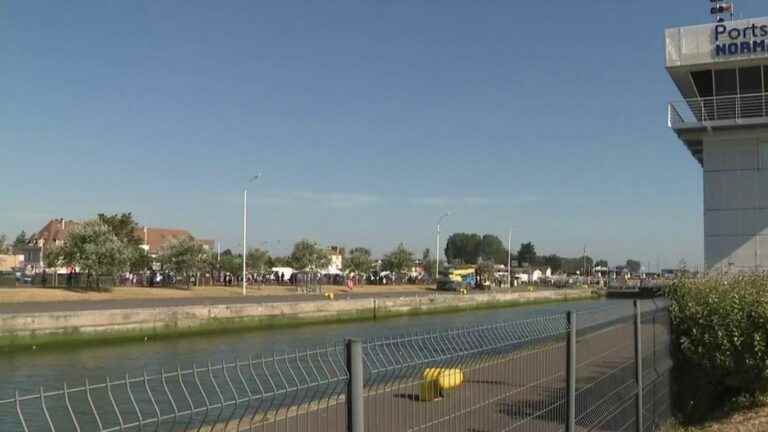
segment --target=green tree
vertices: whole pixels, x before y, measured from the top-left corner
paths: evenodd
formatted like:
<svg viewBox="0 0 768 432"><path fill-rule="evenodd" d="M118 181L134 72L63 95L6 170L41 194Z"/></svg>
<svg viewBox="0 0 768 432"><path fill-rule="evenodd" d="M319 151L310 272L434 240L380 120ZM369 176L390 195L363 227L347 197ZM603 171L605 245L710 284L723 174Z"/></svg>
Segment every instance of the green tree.
<svg viewBox="0 0 768 432"><path fill-rule="evenodd" d="M435 278L434 272L435 270L435 258L431 256L431 251L428 247L422 251L421 261L423 270L425 274L429 277L433 279Z"/></svg>
<svg viewBox="0 0 768 432"><path fill-rule="evenodd" d="M478 274L485 285L486 282L492 284L495 277L495 266L493 260L480 260L477 266L476 270Z"/></svg>
<svg viewBox="0 0 768 432"><path fill-rule="evenodd" d="M118 239L110 228L98 220L90 220L77 225L72 230L68 232L63 244L58 247L49 248L44 256L46 267L59 267L65 265L75 266L87 276L86 286L99 288L99 276L114 276L128 269L130 256L129 249Z"/></svg>
<svg viewBox="0 0 768 432"><path fill-rule="evenodd" d="M140 247L131 246L127 246L128 253L129 257L129 271L135 273L142 272L151 269L153 261L151 256L148 253L148 252Z"/></svg>
<svg viewBox="0 0 768 432"><path fill-rule="evenodd" d="M312 272L318 272L327 268L330 263L330 258L328 252L324 249L316 242L304 239L296 243L291 254L291 262L294 268L300 270L304 270Z"/></svg>
<svg viewBox="0 0 768 432"><path fill-rule="evenodd" d="M234 275L240 274L242 271L242 257L240 254L234 255L230 253L229 255L222 254L219 264L219 269L224 272Z"/></svg>
<svg viewBox="0 0 768 432"><path fill-rule="evenodd" d="M268 269L271 259L268 252L259 248L255 248L248 251L247 255L246 264L247 268L251 271L259 273L263 273Z"/></svg>
<svg viewBox="0 0 768 432"><path fill-rule="evenodd" d="M607 260L602 259L595 261L595 267L608 267L608 263Z"/></svg>
<svg viewBox="0 0 768 432"><path fill-rule="evenodd" d="M406 248L402 242L395 249L384 256L382 262L382 270L393 272L396 276L400 276L412 268L414 264L414 258L413 253Z"/></svg>
<svg viewBox="0 0 768 432"><path fill-rule="evenodd" d="M552 270L553 273L559 273L563 268L563 258L555 254L544 256L543 261L544 265Z"/></svg>
<svg viewBox="0 0 768 432"><path fill-rule="evenodd" d="M585 274L585 271L588 275L594 267L592 258L588 256L580 256L582 257L563 258L563 271L571 274L576 273Z"/></svg>
<svg viewBox="0 0 768 432"><path fill-rule="evenodd" d="M445 249L445 255L449 262L453 262L469 264L475 264L480 256L482 238L478 234L472 233L455 233L448 237Z"/></svg>
<svg viewBox="0 0 768 432"><path fill-rule="evenodd" d="M642 266L641 262L633 259L628 259L626 262L626 268L633 274L639 273L641 270Z"/></svg>
<svg viewBox="0 0 768 432"><path fill-rule="evenodd" d="M10 252L10 248L8 244L7 243L7 238L5 234L0 234L0 254L6 254Z"/></svg>
<svg viewBox="0 0 768 432"><path fill-rule="evenodd" d="M173 238L166 243L160 251L159 260L165 270L173 272L178 276L183 276L188 286L190 281L190 276L206 269L209 255L204 246L199 242L187 235Z"/></svg>
<svg viewBox="0 0 768 432"><path fill-rule="evenodd" d="M145 250L141 249L142 240L137 233L139 229L139 225L134 219L132 213L124 213L108 215L101 213L97 214L97 218L100 222L109 227L116 237L125 244L129 252L129 267L131 272L140 272L151 268L152 263L152 259Z"/></svg>
<svg viewBox="0 0 768 432"><path fill-rule="evenodd" d="M64 245L57 245L53 244L45 248L44 260L47 267L52 268L57 268L65 266L70 264L64 255L65 247Z"/></svg>
<svg viewBox="0 0 768 432"><path fill-rule="evenodd" d="M500 239L496 236L491 234L486 234L481 238L479 256L484 261L492 261L499 264L507 262L508 256L507 250Z"/></svg>
<svg viewBox="0 0 768 432"><path fill-rule="evenodd" d="M137 247L142 243L142 239L136 234L139 228L138 224L134 219L131 212L118 214L108 215L101 213L97 214L97 218L100 222L109 227L116 237L127 245Z"/></svg>
<svg viewBox="0 0 768 432"><path fill-rule="evenodd" d="M14 241L13 246L13 248L17 250L27 245L29 239L28 238L26 233L23 229L17 236Z"/></svg>
<svg viewBox="0 0 768 432"><path fill-rule="evenodd" d="M291 262L291 257L289 256L279 256L277 257L272 257L271 262L271 267L290 267L292 263Z"/></svg>
<svg viewBox="0 0 768 432"><path fill-rule="evenodd" d="M537 255L534 244L531 242L521 244L517 254L518 265L521 266L525 263L531 264L535 263Z"/></svg>
<svg viewBox="0 0 768 432"><path fill-rule="evenodd" d="M348 273L361 274L365 274L371 271L373 264L371 257L371 253L369 249L362 247L355 247L350 250L347 258L343 261L344 271Z"/></svg>

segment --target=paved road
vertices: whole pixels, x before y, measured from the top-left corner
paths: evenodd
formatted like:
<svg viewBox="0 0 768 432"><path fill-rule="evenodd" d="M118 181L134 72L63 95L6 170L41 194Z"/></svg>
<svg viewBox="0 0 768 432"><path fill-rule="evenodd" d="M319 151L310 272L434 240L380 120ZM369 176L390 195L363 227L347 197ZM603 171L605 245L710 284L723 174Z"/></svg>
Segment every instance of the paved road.
<svg viewBox="0 0 768 432"><path fill-rule="evenodd" d="M12 303L0 304L0 314L25 313L68 312L86 310L101 310L169 307L182 306L220 305L229 304L248 304L271 303L305 301L324 301L325 297L318 295L307 295L295 294L292 295L250 296L244 297L212 297L190 298L142 299L130 299L108 300L44 302ZM436 294L422 291L413 292L379 293L374 294L362 293L337 294L337 299L395 298L404 297L424 297ZM438 293L438 295L456 295L448 293Z"/></svg>

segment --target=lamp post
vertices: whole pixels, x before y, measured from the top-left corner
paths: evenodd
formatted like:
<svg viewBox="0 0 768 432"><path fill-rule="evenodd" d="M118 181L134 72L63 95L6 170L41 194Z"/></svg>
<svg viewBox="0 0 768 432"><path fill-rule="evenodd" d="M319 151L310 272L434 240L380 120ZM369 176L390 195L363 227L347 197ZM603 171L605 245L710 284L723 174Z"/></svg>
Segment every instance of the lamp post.
<svg viewBox="0 0 768 432"><path fill-rule="evenodd" d="M243 259L242 276L242 292L243 296L247 296L246 283L246 270L247 248L247 184L258 180L261 174L257 172L257 174L249 179L243 192L243 254L242 261Z"/></svg>
<svg viewBox="0 0 768 432"><path fill-rule="evenodd" d="M434 275L436 284L439 276L439 259L440 251L439 253L440 243L440 225L444 218L448 217L448 216L452 215L452 211L448 211L441 215L437 222L436 229L436 238L435 261L435 273Z"/></svg>
<svg viewBox="0 0 768 432"><path fill-rule="evenodd" d="M512 288L511 281L511 249L512 233L512 229L510 229L508 235L508 262L507 271L508 275L507 280L508 284L508 288Z"/></svg>

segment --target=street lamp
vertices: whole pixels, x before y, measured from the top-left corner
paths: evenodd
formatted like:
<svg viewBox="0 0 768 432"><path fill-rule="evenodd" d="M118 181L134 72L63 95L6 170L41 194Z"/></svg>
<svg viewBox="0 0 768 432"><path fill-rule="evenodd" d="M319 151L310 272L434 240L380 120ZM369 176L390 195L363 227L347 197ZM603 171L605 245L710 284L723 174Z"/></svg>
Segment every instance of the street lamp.
<svg viewBox="0 0 768 432"><path fill-rule="evenodd" d="M258 173L252 177L248 180L244 189L243 198L243 252L242 283L242 293L245 297L247 295L246 286L246 269L247 247L247 185L259 179L262 174Z"/></svg>
<svg viewBox="0 0 768 432"><path fill-rule="evenodd" d="M509 230L508 239L508 264L507 268L508 278L507 276L508 282L507 287L510 288L512 287L511 282L511 249L512 233L512 229Z"/></svg>
<svg viewBox="0 0 768 432"><path fill-rule="evenodd" d="M436 233L435 266L435 280L436 284L439 276L439 259L440 251L439 253L440 245L440 225L443 219L453 214L451 210L441 215L437 222L436 229Z"/></svg>

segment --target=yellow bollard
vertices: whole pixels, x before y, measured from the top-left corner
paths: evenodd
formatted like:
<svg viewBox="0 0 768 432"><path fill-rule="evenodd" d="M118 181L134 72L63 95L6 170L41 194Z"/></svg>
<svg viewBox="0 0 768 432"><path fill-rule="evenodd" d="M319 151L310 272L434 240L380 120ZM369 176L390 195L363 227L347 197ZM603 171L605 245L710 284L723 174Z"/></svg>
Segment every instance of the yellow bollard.
<svg viewBox="0 0 768 432"><path fill-rule="evenodd" d="M420 390L420 401L433 401L444 396L448 390L454 389L460 386L464 381L463 372L459 369L435 368L426 368L423 373L423 381Z"/></svg>

